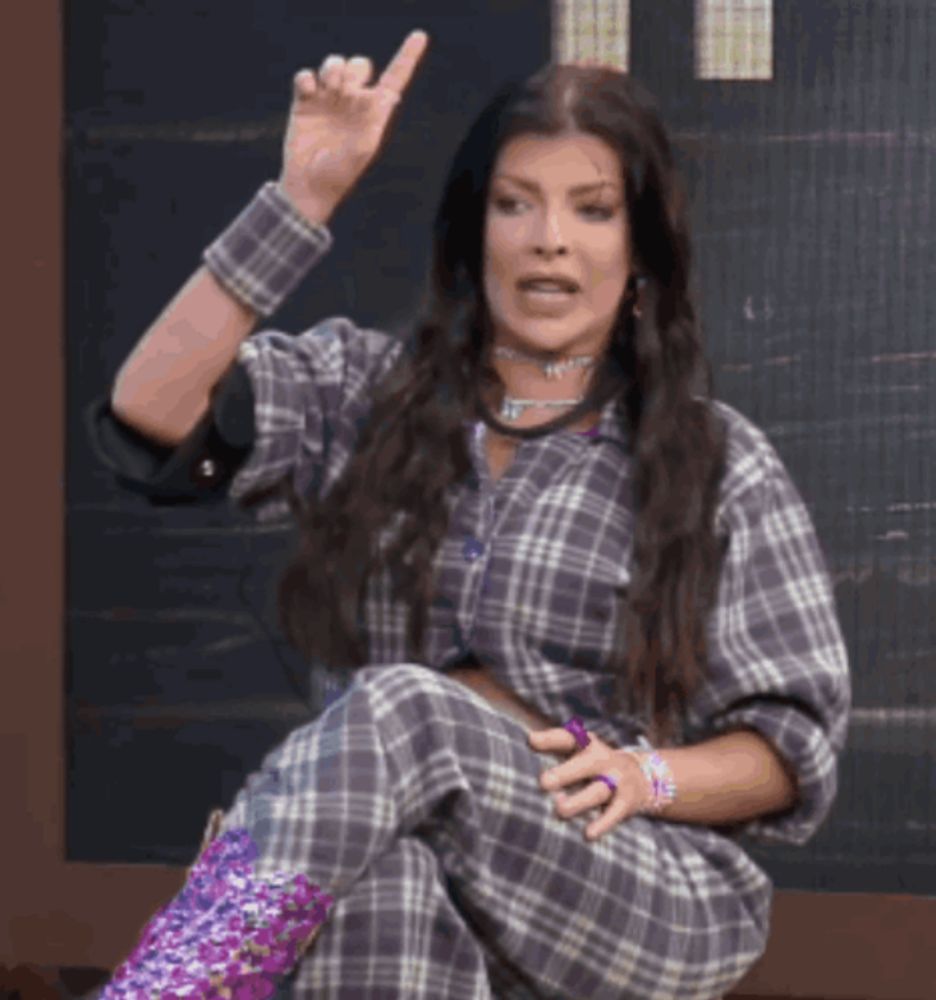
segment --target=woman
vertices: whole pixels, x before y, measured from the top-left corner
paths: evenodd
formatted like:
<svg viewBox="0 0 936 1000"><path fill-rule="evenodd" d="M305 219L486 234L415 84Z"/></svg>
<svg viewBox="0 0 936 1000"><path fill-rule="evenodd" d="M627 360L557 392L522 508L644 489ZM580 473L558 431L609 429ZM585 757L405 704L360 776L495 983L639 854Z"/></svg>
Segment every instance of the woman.
<svg viewBox="0 0 936 1000"><path fill-rule="evenodd" d="M167 926L194 927L193 899L212 884L218 912L242 913L244 896L296 878L298 909L270 917L289 945L267 963L271 975L293 966L292 996L717 998L738 981L765 947L771 888L737 841L738 833L801 844L814 832L831 806L849 699L846 659L821 554L803 504L766 437L731 407L711 400L692 299L686 212L667 139L650 100L629 78L607 69L553 66L498 95L475 122L455 156L438 213L425 307L405 342L334 317L296 337L273 331L247 335L299 282L331 243L326 224L373 158L428 39L415 32L373 86L369 60L332 58L296 75L282 171L203 255L205 263L139 342L93 422L99 448L125 482L159 497L227 496L263 519L295 515L301 544L279 587L282 626L297 647L333 674L353 670L347 692L272 752L209 831L216 838L189 878L188 896L155 923L107 995L170 950ZM233 929L257 954L273 950L272 937L238 922ZM211 866L230 854L241 865L232 881ZM300 961L295 944L318 933ZM197 962L212 961L203 933Z"/></svg>

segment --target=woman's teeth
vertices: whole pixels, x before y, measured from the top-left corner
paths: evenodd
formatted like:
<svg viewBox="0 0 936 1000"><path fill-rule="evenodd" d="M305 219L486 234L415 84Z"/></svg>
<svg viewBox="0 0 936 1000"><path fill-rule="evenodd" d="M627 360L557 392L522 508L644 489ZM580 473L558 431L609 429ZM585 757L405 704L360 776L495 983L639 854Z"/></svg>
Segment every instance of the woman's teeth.
<svg viewBox="0 0 936 1000"><path fill-rule="evenodd" d="M520 289L527 293L551 295L571 295L575 291L569 286L554 282L549 282L535 281L533 282L524 282L520 284Z"/></svg>

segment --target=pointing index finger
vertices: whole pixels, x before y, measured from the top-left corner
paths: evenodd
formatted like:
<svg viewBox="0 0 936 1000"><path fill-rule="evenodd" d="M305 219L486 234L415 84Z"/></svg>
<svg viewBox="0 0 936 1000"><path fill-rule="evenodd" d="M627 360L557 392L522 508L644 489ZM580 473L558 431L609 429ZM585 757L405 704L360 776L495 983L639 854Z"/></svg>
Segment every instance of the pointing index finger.
<svg viewBox="0 0 936 1000"><path fill-rule="evenodd" d="M412 77L416 67L428 44L428 35L423 31L414 31L409 34L382 74L378 82L378 87L390 90L400 96L409 83Z"/></svg>

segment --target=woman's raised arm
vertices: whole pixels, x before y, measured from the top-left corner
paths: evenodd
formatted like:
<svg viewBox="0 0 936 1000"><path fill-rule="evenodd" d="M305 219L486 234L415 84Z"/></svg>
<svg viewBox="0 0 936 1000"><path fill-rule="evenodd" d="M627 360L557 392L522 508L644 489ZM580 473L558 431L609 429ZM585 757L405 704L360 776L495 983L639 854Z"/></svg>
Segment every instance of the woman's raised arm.
<svg viewBox="0 0 936 1000"><path fill-rule="evenodd" d="M371 86L372 66L368 58L329 56L316 74L306 68L294 75L292 103L283 148L283 165L277 188L314 232L325 225L377 155L386 136L391 116L414 72L428 41L424 32L411 32L380 78ZM229 369L243 340L252 332L261 313L247 301L227 290L206 265L199 267L137 343L117 374L111 395L112 411L125 423L160 444L171 446L183 441L208 410L212 388Z"/></svg>

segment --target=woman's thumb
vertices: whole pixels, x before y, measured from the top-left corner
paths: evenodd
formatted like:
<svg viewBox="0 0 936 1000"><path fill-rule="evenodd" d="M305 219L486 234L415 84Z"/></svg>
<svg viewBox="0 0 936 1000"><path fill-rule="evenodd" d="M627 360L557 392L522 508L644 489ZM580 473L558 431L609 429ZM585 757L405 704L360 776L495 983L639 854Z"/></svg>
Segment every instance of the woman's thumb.
<svg viewBox="0 0 936 1000"><path fill-rule="evenodd" d="M294 75L293 82L293 95L295 99L302 99L310 96L315 93L316 87L316 81L314 72L311 69L305 68L300 70Z"/></svg>

